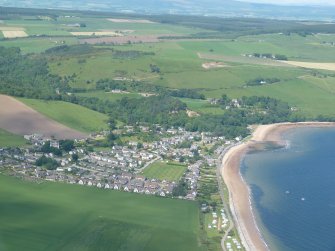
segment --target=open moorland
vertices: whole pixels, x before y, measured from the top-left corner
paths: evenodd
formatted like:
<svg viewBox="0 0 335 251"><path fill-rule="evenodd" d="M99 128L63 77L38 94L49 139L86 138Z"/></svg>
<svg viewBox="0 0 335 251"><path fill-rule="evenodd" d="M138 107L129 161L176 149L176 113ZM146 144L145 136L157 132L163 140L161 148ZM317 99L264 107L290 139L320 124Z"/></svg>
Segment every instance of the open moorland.
<svg viewBox="0 0 335 251"><path fill-rule="evenodd" d="M196 203L187 201L166 199L120 192L105 191L78 186L50 183L44 183L40 184L23 182L10 177L0 176L0 199L1 203L0 212L0 246L1 250L93 250L136 250L140 251L161 250L174 250L178 251L191 250L201 250L198 244L199 228L198 218L199 211Z"/></svg>

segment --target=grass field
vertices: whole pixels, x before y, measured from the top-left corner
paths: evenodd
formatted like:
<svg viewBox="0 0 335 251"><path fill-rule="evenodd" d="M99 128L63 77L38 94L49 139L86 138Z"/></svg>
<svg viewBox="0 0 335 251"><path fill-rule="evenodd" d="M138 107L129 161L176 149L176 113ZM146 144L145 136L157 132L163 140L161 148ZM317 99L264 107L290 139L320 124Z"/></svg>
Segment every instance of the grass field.
<svg viewBox="0 0 335 251"><path fill-rule="evenodd" d="M51 48L52 47L58 46L64 41L69 45L76 44L77 42L76 38L65 37L49 38L45 37L41 37L39 38L22 38L7 40L0 41L0 46L9 47L19 47L22 51L24 53L38 53L43 52L47 49Z"/></svg>
<svg viewBox="0 0 335 251"><path fill-rule="evenodd" d="M94 88L96 80L103 78L112 78L121 76L127 78L141 80L147 83L164 86L171 88L183 88L198 89L209 98L219 98L222 94L226 94L233 98L238 98L242 96L260 95L278 98L298 108L298 112L308 116L327 115L335 115L335 111L331 108L335 101L333 90L335 86L334 77L320 78L313 76L316 70L311 70L292 67L282 67L258 65L247 63L228 63L228 67L208 70L202 69L201 64L205 61L197 56L197 50L208 51L211 47L216 48L213 53L228 53L229 49L217 49L225 46L225 42L201 42L175 42L167 43L118 46L117 50L128 50L151 51L156 54L152 56L145 56L133 59L114 59L109 53L98 54L90 57L85 64L79 64L77 58L62 60L60 66L57 61L50 64L52 72L65 76L75 73L79 76L73 85L74 87L89 88ZM206 101L198 100L182 100L189 105L189 109L201 113L222 114L223 110L209 105ZM246 87L246 82L259 77L266 78L280 78L280 82L276 84L252 87ZM151 73L149 67L151 63L160 66L161 74ZM93 96L103 99L110 99L107 94L90 93L83 96ZM86 81L90 79L91 83L87 85Z"/></svg>
<svg viewBox="0 0 335 251"><path fill-rule="evenodd" d="M195 99L181 98L180 99L181 101L187 104L188 108L191 110L201 114L211 114L220 115L224 113L224 110L222 109L217 105L211 105L208 100Z"/></svg>
<svg viewBox="0 0 335 251"><path fill-rule="evenodd" d="M153 52L153 55L142 55L135 58L115 58L112 51L108 50L87 55L81 55L70 57L57 57L50 60L49 65L51 72L62 76L69 76L75 73L77 77L70 85L77 88L94 89L96 81L100 79L122 77L147 83L172 88L184 88L197 89L208 98L217 98L226 93L232 98L237 98L242 96L261 95L279 98L298 108L298 112L309 116L326 115L334 115L335 113L331 108L334 103L334 92L330 91L335 87L334 76L323 79L315 78L315 72L330 74L326 71L297 68L288 66L281 67L261 65L246 59L241 54L264 53L279 54L286 55L290 61L334 63L333 50L331 43L335 41L335 35L318 33L311 35L303 36L296 34L285 35L279 34L268 34L241 36L235 39L227 39L205 40L197 39L184 41L174 40L151 44L130 44L119 46L115 45L100 45L96 47L125 51ZM110 16L95 17L87 15L77 15L69 17L60 16L55 20L37 20L33 17L5 20L2 25L8 29L19 27L26 30L29 36L34 36L43 34L48 37L33 37L0 41L0 46L18 46L25 52L41 52L48 48L59 45L63 40L68 44L75 44L79 43L78 39L72 36L71 32L127 30L131 35L177 34L182 35L194 34L204 32L200 29L167 24L153 23L115 23L107 20ZM185 100L191 110L201 113L222 114L222 110L197 100ZM259 77L264 78L280 78L280 82L270 86L245 87L246 82ZM99 98L103 100L116 100L125 95L111 95L100 92L79 94L82 96ZM201 66L205 62L221 61L228 67L204 70ZM151 72L150 64L156 65L160 68L161 74ZM198 53L209 55L213 58L199 58ZM84 23L87 27L73 27L79 23Z"/></svg>
<svg viewBox="0 0 335 251"><path fill-rule="evenodd" d="M131 98L135 98L142 97L138 94L134 93L112 93L100 91L96 91L98 92L92 92L82 93L78 94L78 96L87 97L93 97L98 98L102 100L106 100L113 101L119 100L125 97Z"/></svg>
<svg viewBox="0 0 335 251"><path fill-rule="evenodd" d="M31 99L20 98L20 100L37 111L50 118L58 122L76 130L84 132L94 132L102 130L107 128L107 124L108 116L81 106L65 102L59 101L46 101Z"/></svg>
<svg viewBox="0 0 335 251"><path fill-rule="evenodd" d="M0 129L0 147L10 147L25 146L27 142L26 141L23 137L12 134L4 130Z"/></svg>
<svg viewBox="0 0 335 251"><path fill-rule="evenodd" d="M197 203L193 202L160 198L113 191L99 190L92 188L55 183L46 183L40 184L24 182L13 178L0 175L0 199L1 203L0 212L0 250L24 250L28 251L47 250L52 251L64 250L83 251L87 250L140 251L168 251L203 250L198 246L199 230L199 213Z"/></svg>
<svg viewBox="0 0 335 251"><path fill-rule="evenodd" d="M178 181L184 173L186 171L187 167L183 165L176 163L168 163L161 161L157 161L145 168L142 174L148 178L153 179L165 180L170 181Z"/></svg>

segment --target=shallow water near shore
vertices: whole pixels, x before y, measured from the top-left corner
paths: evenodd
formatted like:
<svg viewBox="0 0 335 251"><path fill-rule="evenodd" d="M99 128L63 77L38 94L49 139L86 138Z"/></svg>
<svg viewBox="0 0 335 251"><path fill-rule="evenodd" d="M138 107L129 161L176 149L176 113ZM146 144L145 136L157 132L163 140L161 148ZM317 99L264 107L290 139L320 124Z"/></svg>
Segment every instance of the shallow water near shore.
<svg viewBox="0 0 335 251"><path fill-rule="evenodd" d="M278 149L254 152L247 154L241 163L241 174L251 189L252 193L253 210L260 230L270 250L287 251L335 251L335 128L300 128L287 131L283 136L289 143L289 147Z"/></svg>

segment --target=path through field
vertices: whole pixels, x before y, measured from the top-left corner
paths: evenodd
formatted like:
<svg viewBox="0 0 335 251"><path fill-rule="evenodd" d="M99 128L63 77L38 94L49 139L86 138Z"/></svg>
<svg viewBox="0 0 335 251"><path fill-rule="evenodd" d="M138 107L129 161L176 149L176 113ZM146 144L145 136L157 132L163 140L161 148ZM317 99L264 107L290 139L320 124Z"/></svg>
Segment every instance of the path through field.
<svg viewBox="0 0 335 251"><path fill-rule="evenodd" d="M36 133L42 134L49 137L53 136L58 139L78 139L85 138L88 136L83 133L76 131L48 118L32 109L21 102L17 100L12 97L4 95L0 95L0 128L15 134L22 135L26 135Z"/></svg>

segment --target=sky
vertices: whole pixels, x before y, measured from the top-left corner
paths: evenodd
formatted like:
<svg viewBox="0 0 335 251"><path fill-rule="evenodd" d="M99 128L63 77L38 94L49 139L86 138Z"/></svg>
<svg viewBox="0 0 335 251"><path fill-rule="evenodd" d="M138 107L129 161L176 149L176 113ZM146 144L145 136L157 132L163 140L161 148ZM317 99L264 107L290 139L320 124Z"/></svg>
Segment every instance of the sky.
<svg viewBox="0 0 335 251"><path fill-rule="evenodd" d="M286 5L326 5L330 5L335 6L335 0L238 0L241 1L245 2L262 3L269 4Z"/></svg>

